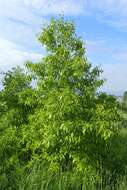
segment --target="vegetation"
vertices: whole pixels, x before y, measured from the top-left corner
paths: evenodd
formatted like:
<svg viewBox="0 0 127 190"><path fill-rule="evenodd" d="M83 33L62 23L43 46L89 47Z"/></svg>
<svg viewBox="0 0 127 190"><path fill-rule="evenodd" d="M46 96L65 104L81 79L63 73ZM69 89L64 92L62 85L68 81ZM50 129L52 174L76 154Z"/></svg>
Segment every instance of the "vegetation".
<svg viewBox="0 0 127 190"><path fill-rule="evenodd" d="M98 91L104 81L100 77L101 69L93 66L89 63L85 54L85 48L82 39L77 36L75 32L75 28L73 23L60 18L60 19L52 19L50 23L44 26L38 38L41 44L45 46L47 52L46 56L36 63L27 62L25 71L18 67L16 67L4 74L2 82L4 88L0 92L0 189L3 190L64 190L110 190L127 189L126 173L127 161L126 157L127 153L127 139L126 122L123 116L126 112L127 93L125 93L122 104L117 101L115 97ZM36 85L31 85L34 79Z"/></svg>

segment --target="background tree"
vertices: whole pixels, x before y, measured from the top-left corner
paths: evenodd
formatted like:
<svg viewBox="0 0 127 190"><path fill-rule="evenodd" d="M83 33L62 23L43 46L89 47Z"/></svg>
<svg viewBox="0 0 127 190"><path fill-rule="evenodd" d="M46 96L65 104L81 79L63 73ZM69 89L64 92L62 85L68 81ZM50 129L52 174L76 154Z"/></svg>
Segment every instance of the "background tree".
<svg viewBox="0 0 127 190"><path fill-rule="evenodd" d="M123 95L122 106L123 110L127 111L127 91L125 91Z"/></svg>
<svg viewBox="0 0 127 190"><path fill-rule="evenodd" d="M4 74L2 82L3 86L3 88L1 92L0 93L0 164L1 162L0 169L0 189L7 189L11 188L13 189L17 189L18 180L20 177L21 166L21 162L25 159L25 155L21 152L23 152L23 148L21 144L20 145L21 133L21 129L24 123L25 125L28 121L28 116L31 112L31 107L26 104L26 100L23 98L25 94L27 98L31 96L32 94L31 79L21 68L17 67L16 67ZM23 99L24 101L21 100Z"/></svg>

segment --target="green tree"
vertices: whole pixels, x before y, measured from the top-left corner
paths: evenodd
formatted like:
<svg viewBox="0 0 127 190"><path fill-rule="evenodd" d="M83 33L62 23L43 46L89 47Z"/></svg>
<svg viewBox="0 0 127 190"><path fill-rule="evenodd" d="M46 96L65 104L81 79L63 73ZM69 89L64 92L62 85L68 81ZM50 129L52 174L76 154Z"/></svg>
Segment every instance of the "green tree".
<svg viewBox="0 0 127 190"><path fill-rule="evenodd" d="M117 104L115 99L107 95L99 93L98 92L99 87L103 84L103 80L100 79L100 74L102 71L97 67L93 68L86 58L83 40L76 35L75 28L73 23L60 18L59 20L52 19L50 23L44 27L39 36L39 41L47 48L47 54L40 62L33 64L28 61L27 66L37 79L37 90L36 95L38 103L39 103L34 114L30 116L30 122L23 131L24 135L23 141L27 141L27 145L32 151L35 157L39 155L41 159L47 160L50 164L49 168L53 170L62 169L62 171L67 170L71 170L75 168L79 170L84 170L89 163L96 168L100 168L104 157L106 148L115 130L116 130L119 117L118 118Z"/></svg>
<svg viewBox="0 0 127 190"><path fill-rule="evenodd" d="M1 92L0 93L0 164L0 189L8 189L12 188L13 190L19 188L17 187L18 183L18 178L20 177L21 165L21 161L25 159L25 155L23 155L23 148L21 144L20 145L21 133L21 128L24 126L22 125L28 123L28 116L30 112L31 114L31 107L25 103L24 96L29 97L32 95L31 78L27 75L24 72L21 68L17 67L16 67L4 74L2 82L3 86L3 88ZM23 99L24 101L21 100Z"/></svg>
<svg viewBox="0 0 127 190"><path fill-rule="evenodd" d="M90 181L97 181L97 172L103 179L106 169L113 171L115 169L107 165L107 153L110 153L111 160L113 156L110 151L112 139L115 137L119 121L119 112L117 108L117 102L115 98L104 93L99 92L99 88L104 82L100 77L101 69L94 67L88 62L85 51L83 40L76 35L74 23L61 19L52 19L50 23L45 25L38 38L40 42L47 50L47 54L38 63L27 62L26 66L29 72L28 76L20 67L14 68L5 74L3 80L3 89L0 93L0 182L0 189L18 189L19 180L21 180L21 175L30 173L33 165L37 162L37 168L45 167L42 176L47 185L47 176L49 175L52 182L54 179L54 187L58 187L57 180L58 178L59 184L64 183L65 176L70 182L68 189L72 188L76 185L79 190L84 180L88 185ZM36 80L36 86L33 88L31 84L32 80ZM127 152L120 148L122 155ZM31 173L30 177L33 184L33 173ZM54 172L57 173L52 180L51 177ZM38 176L42 170L37 170ZM36 174L36 173L36 169L32 171ZM41 180L39 176L38 180ZM29 183L29 177L27 183Z"/></svg>
<svg viewBox="0 0 127 190"><path fill-rule="evenodd" d="M121 126L122 128L126 128L127 126L127 91L125 91L123 95L122 100L120 103L120 107L122 120Z"/></svg>
<svg viewBox="0 0 127 190"><path fill-rule="evenodd" d="M123 95L122 106L123 110L126 111L127 109L127 91L125 91Z"/></svg>
<svg viewBox="0 0 127 190"><path fill-rule="evenodd" d="M6 106L6 112L14 112L13 116L13 120L15 123L15 124L17 127L22 123L26 122L27 118L27 114L30 110L30 108L29 107L25 105L25 99L23 103L22 99L24 94L27 94L28 98L30 95L30 93L32 93L31 81L31 77L24 73L24 71L19 67L15 67L17 68L13 68L6 73L4 75L2 82L3 86L3 90L1 92L1 97L2 103L3 101Z"/></svg>

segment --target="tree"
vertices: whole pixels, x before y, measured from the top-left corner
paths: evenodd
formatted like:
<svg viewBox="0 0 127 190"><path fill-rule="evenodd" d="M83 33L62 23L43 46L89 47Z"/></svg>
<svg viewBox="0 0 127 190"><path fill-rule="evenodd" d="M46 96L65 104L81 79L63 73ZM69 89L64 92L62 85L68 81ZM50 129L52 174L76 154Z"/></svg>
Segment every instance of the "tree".
<svg viewBox="0 0 127 190"><path fill-rule="evenodd" d="M22 163L26 156L26 155L22 153L23 149L22 144L20 144L21 136L21 128L22 128L24 124L28 123L28 117L32 110L30 105L26 104L27 99L31 96L33 91L31 85L31 79L21 68L17 67L10 70L4 74L2 82L3 84L3 88L1 92L0 93L0 164L0 189L18 189L17 184L18 186L17 181L20 177L21 167ZM26 101L24 97L24 95L26 97Z"/></svg>
<svg viewBox="0 0 127 190"><path fill-rule="evenodd" d="M127 108L127 91L125 91L123 95L122 106L123 110L125 110L126 112Z"/></svg>
<svg viewBox="0 0 127 190"><path fill-rule="evenodd" d="M1 101L5 104L6 108L5 112L13 112L13 121L14 121L16 126L19 127L20 124L27 121L27 113L31 112L30 111L30 107L27 107L29 106L25 104L25 99L23 102L22 100L24 95L27 94L27 98L29 97L33 90L31 84L31 77L24 73L24 71L19 67L15 67L17 68L13 68L6 73L4 75L2 83L3 85L3 89L1 92Z"/></svg>
<svg viewBox="0 0 127 190"><path fill-rule="evenodd" d="M96 168L100 168L104 157L106 153L105 151L118 123L119 117L116 100L111 96L98 92L99 87L103 84L103 80L100 79L100 74L102 71L97 67L93 68L86 58L83 40L76 35L75 28L73 23L60 18L61 19L52 19L50 23L45 26L39 36L39 41L47 48L47 54L40 62L33 64L29 62L27 64L27 68L33 73L37 80L37 84L36 95L38 103L35 113L29 117L30 121L23 132L24 136L23 141L27 142L27 146L32 150L34 157L38 156L42 159L46 160L50 164L49 168L53 170L62 169L62 171L67 170L71 170L75 168L79 170L84 170L89 163Z"/></svg>
<svg viewBox="0 0 127 190"><path fill-rule="evenodd" d="M73 23L62 18L57 19L52 19L50 23L45 25L39 36L39 41L47 48L47 54L39 61L35 63L28 61L25 68L30 72L26 73L21 68L17 67L4 74L3 81L3 88L0 92L0 182L0 189L19 189L19 181L22 175L26 179L26 174L30 174L33 183L33 173L38 179L44 181L44 189L47 182L47 176L55 171L55 175L52 181L55 181L54 186L63 183L66 176L66 183L69 189L74 189L76 183L77 189L81 189L84 178L86 187L89 186L89 179L93 187L93 180L97 183L98 175L104 179L106 175L106 168L114 173L115 168L111 165L107 164L115 154L112 150L112 141L113 143L113 150L119 142L116 142L117 128L119 124L119 111L117 108L117 102L115 98L104 93L99 92L99 88L104 82L100 77L101 69L94 67L88 62L85 51L83 40L76 35L75 28ZM115 160L120 163L126 151L120 147L122 157ZM37 160L37 164L32 173L32 167ZM31 84L32 80L36 81L34 88ZM42 188L41 182L36 188ZM42 173L39 168L45 168ZM111 155L107 159L107 153ZM25 181L29 182L29 178ZM33 188L33 184L29 185ZM59 184L56 183L59 179ZM67 183L70 179L70 184ZM38 175L35 175L37 171Z"/></svg>

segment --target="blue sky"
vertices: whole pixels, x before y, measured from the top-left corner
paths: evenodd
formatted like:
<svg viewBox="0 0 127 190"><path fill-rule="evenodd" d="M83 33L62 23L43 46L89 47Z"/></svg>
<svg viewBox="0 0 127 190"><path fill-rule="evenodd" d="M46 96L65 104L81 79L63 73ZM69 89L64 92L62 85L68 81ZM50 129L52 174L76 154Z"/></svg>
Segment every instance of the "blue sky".
<svg viewBox="0 0 127 190"><path fill-rule="evenodd" d="M127 88L127 0L0 0L0 71L5 71L17 65L22 66L26 60L31 60L35 61L44 55L44 50L38 42L36 37L42 27L42 23L47 22L52 16L56 16L59 14L64 14L68 18L72 19L75 21L77 33L84 39L87 51L88 60L94 64L92 65L97 65L101 66L104 71L102 77L108 79L103 88L104 91L115 94L122 94Z"/></svg>

